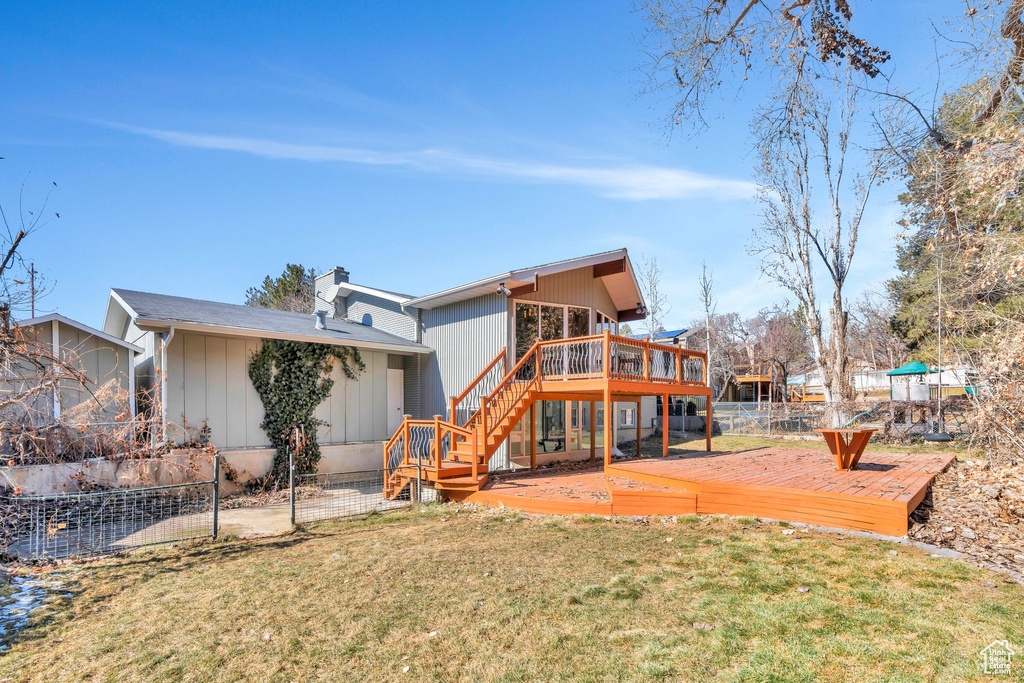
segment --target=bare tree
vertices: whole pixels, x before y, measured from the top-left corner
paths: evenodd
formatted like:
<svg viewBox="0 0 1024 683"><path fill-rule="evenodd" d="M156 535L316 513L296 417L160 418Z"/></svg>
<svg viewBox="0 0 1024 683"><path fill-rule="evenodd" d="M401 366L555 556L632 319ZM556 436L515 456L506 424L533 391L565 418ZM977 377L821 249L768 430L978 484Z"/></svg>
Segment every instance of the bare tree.
<svg viewBox="0 0 1024 683"><path fill-rule="evenodd" d="M856 91L848 68L837 71L832 92L800 86L796 90L800 115L787 119L788 123L779 129L774 118L753 127L759 140L760 165L758 170L763 222L755 231L752 251L761 256L763 273L793 294L806 324L817 369L821 373L829 420L837 424L846 422L844 402L848 397L848 314L844 300L844 289L855 253L861 220L870 191L878 180L880 169L878 157L870 156L862 162L864 171L850 180L846 172L856 107ZM828 315L822 315L815 282L822 267L832 287ZM815 219L814 209L819 201L828 207L824 220ZM814 190L816 181L824 185L824 197L819 197Z"/></svg>
<svg viewBox="0 0 1024 683"><path fill-rule="evenodd" d="M764 309L756 316L747 321L746 326L753 341L754 352L759 363L773 367L778 393L786 401L787 395L786 390L787 380L794 365L808 360L807 339L796 316L784 306L779 305Z"/></svg>
<svg viewBox="0 0 1024 683"><path fill-rule="evenodd" d="M889 298L875 292L864 292L850 311L851 321L850 336L853 356L871 366L873 370L896 368L906 362L907 354L907 346L893 330L891 322L895 314L895 308Z"/></svg>
<svg viewBox="0 0 1024 683"><path fill-rule="evenodd" d="M21 183L16 214L9 218L7 210L0 203L0 221L4 227L0 237L0 299L6 302L13 314L34 309L34 304L52 290L52 284L46 281L31 264L27 263L19 250L24 240L51 222L60 218L60 213L49 211L48 206L52 190L57 185L54 181L44 196L38 209L32 210L24 208L26 183Z"/></svg>
<svg viewBox="0 0 1024 683"><path fill-rule="evenodd" d="M702 261L700 278L698 282L698 297L704 311L704 325L707 359L709 370L707 379L709 388L713 385L710 369L712 358L711 335L711 320L715 313L717 306L717 301L713 293L713 273L708 270L706 262Z"/></svg>
<svg viewBox="0 0 1024 683"><path fill-rule="evenodd" d="M803 87L828 71L831 65L844 64L869 77L878 76L880 65L889 60L889 53L856 34L851 27L853 12L848 0L790 0L780 3L743 0L640 0L639 9L644 15L647 31L641 42L648 59L650 89L667 89L676 94L670 117L673 125L705 124L706 100L724 86L732 93L753 76L763 82L784 82ZM775 89L771 95L786 113L798 105L786 89Z"/></svg>
<svg viewBox="0 0 1024 683"><path fill-rule="evenodd" d="M660 267L656 257L645 257L642 261L639 277L647 308L646 324L648 337L653 337L658 332L664 331L664 320L671 310L672 305L662 287L663 272Z"/></svg>

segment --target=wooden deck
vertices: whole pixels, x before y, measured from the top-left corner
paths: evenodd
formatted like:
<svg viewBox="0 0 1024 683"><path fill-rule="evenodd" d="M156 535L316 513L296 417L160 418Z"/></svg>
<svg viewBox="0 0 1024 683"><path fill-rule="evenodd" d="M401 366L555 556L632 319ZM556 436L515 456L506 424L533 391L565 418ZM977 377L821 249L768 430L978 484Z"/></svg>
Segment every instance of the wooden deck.
<svg viewBox="0 0 1024 683"><path fill-rule="evenodd" d="M933 478L952 462L953 455L933 455L864 453L857 470L838 473L828 451L775 447L730 453L691 454L671 457L617 461L608 466L564 471L555 470L497 477L481 490L457 498L471 502L509 507L533 513L623 515L729 514L760 517L901 536L907 534L909 513L922 501Z"/></svg>

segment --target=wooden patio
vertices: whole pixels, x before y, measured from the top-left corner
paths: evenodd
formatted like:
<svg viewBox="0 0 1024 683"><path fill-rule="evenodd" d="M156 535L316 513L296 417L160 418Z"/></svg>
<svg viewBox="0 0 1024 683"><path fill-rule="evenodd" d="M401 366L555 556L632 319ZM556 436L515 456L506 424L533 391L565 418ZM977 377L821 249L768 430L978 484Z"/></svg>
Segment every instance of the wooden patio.
<svg viewBox="0 0 1024 683"><path fill-rule="evenodd" d="M738 452L689 454L664 458L641 458L566 470L555 469L496 477L480 490L451 497L459 500L549 514L647 515L718 514L759 517L898 536L907 535L909 513L921 503L933 478L951 464L953 455L864 453L857 470L838 472L828 450L772 447Z"/></svg>

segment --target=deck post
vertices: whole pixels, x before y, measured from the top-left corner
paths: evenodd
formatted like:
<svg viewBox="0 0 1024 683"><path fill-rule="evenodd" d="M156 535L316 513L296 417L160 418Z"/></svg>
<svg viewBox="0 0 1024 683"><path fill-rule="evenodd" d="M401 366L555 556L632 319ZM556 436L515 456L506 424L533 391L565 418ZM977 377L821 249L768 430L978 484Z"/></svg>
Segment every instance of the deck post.
<svg viewBox="0 0 1024 683"><path fill-rule="evenodd" d="M662 397L663 419L662 423L663 437L663 457L667 457L669 453L669 395L665 393Z"/></svg>
<svg viewBox="0 0 1024 683"><path fill-rule="evenodd" d="M535 418L536 402L535 400L531 405L529 410L530 430L530 467L533 471L536 467L536 450L537 446L536 437L536 422Z"/></svg>
<svg viewBox="0 0 1024 683"><path fill-rule="evenodd" d="M713 423L712 410L712 399L710 390L707 395L706 404L706 451L711 453L712 427Z"/></svg>
<svg viewBox="0 0 1024 683"><path fill-rule="evenodd" d="M439 474L442 466L442 459L443 455L442 451L441 434L441 429L440 425L441 419L441 415L434 415L433 419L434 425L434 442L433 446L434 454L434 461L436 470Z"/></svg>
<svg viewBox="0 0 1024 683"><path fill-rule="evenodd" d="M409 465L411 461L409 438L410 440L410 424L408 419L403 421L403 434L404 464Z"/></svg>
<svg viewBox="0 0 1024 683"><path fill-rule="evenodd" d="M479 481L479 460L480 458L477 450L478 444L478 435L477 430L474 429L471 436L472 456L472 475L475 483ZM454 438L454 432L453 434L453 440Z"/></svg>
<svg viewBox="0 0 1024 683"><path fill-rule="evenodd" d="M612 414L613 410L612 405L610 384L606 383L604 389L603 402L604 400L604 414L603 419L604 425L603 442L604 454L603 452L604 462L606 467L611 464L612 432Z"/></svg>
<svg viewBox="0 0 1024 683"><path fill-rule="evenodd" d="M682 349L677 347L675 355L676 384L682 384L684 379L682 371Z"/></svg>
<svg viewBox="0 0 1024 683"><path fill-rule="evenodd" d="M595 425L596 417L596 401L592 400L589 402L590 418L590 460L593 461L596 459L596 423Z"/></svg>
<svg viewBox="0 0 1024 683"><path fill-rule="evenodd" d="M642 396L637 399L636 406L637 404L636 413L636 457L640 458L642 454Z"/></svg>

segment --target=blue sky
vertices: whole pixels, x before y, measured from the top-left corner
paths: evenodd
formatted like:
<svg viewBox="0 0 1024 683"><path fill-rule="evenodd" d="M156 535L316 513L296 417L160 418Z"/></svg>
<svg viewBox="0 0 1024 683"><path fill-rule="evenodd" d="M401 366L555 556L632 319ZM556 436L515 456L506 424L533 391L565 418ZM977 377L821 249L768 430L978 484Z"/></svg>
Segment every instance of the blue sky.
<svg viewBox="0 0 1024 683"><path fill-rule="evenodd" d="M748 121L761 93L758 84L718 102L709 128L696 135L667 135L662 121L668 103L658 95L639 97L642 20L629 3L523 3L282 3L130 5L6 3L0 34L7 62L0 72L0 199L10 215L24 180L26 208L35 206L56 181L49 207L62 217L31 237L24 251L57 285L42 306L99 326L111 286L241 303L245 289L290 261L324 269L343 264L360 283L419 295L513 268L625 246L633 257L657 255L673 300L668 326L686 326L699 311L693 292L702 258L715 271L721 310L749 314L786 296L759 275L757 260L744 252L758 214L752 196ZM861 2L854 7L872 39L893 51L898 77L930 83L922 70L932 55L931 2ZM897 210L894 186L875 193L850 287L852 295L891 276Z"/></svg>

